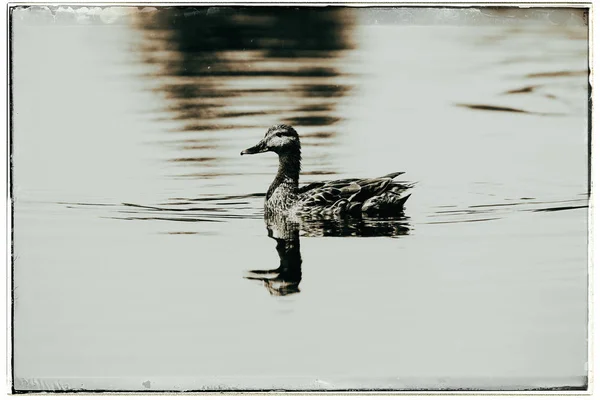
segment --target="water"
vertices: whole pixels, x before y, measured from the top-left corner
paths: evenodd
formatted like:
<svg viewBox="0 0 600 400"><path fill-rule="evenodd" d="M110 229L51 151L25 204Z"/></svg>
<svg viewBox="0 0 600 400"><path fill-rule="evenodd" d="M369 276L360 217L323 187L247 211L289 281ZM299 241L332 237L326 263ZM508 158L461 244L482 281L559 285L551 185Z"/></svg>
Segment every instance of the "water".
<svg viewBox="0 0 600 400"><path fill-rule="evenodd" d="M587 27L576 12L547 13L523 10L516 18L470 10L330 10L326 11L190 9L127 14L108 9L72 12L16 11L13 15L14 95L13 168L14 222L14 368L16 389L306 389L523 388L585 385L587 366L587 106ZM390 220L324 221L307 225L284 240L267 231L262 215L263 196L275 173L277 160L273 154L239 157L239 151L256 143L270 125L282 122L293 124L301 135L303 150L303 183L350 177L373 177L404 170L403 179L418 182L402 217Z"/></svg>

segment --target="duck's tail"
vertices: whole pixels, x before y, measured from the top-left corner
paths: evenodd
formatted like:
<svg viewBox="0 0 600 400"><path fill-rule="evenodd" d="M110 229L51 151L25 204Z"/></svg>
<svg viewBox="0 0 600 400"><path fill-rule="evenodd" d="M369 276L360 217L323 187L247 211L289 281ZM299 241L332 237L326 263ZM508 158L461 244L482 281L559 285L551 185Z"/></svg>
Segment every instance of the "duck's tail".
<svg viewBox="0 0 600 400"><path fill-rule="evenodd" d="M404 205L411 195L412 193L407 194L407 195L396 200L395 203L397 206L398 207L404 207Z"/></svg>
<svg viewBox="0 0 600 400"><path fill-rule="evenodd" d="M392 173L391 173L381 177L382 178L388 178L393 179L398 176L403 174L406 172L394 172Z"/></svg>

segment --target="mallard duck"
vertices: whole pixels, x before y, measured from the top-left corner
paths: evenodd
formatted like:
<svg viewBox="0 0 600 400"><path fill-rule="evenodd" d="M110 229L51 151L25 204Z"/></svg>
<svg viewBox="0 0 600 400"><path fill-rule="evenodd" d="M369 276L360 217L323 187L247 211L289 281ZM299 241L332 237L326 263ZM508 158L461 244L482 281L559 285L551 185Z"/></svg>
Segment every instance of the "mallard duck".
<svg viewBox="0 0 600 400"><path fill-rule="evenodd" d="M299 176L301 168L301 147L299 135L293 127L283 124L270 127L262 140L254 146L242 151L240 155L261 153L272 151L279 155L279 167L275 178L267 191L264 206L266 215L272 214L285 215L342 215L346 214L357 215L390 215L402 213L405 204L410 195L405 192L415 184L393 180L404 172L395 172L381 177L369 179L344 179L322 182L315 182L299 188Z"/></svg>

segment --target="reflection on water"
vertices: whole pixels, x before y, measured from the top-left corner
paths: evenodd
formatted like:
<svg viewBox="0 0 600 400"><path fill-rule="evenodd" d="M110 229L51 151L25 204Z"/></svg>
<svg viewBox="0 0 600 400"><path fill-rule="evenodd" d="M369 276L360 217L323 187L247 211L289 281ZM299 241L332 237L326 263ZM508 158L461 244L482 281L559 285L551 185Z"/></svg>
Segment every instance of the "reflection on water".
<svg viewBox="0 0 600 400"><path fill-rule="evenodd" d="M57 203L70 209L95 210L104 218L121 220L191 222L207 222L222 223L243 219L259 219L263 217L262 209L265 193L255 193L246 195L224 196L217 195L191 199L176 198L156 206L127 203L116 204L102 203ZM304 216L293 225L299 230L300 236L311 237L377 237L381 236L396 237L408 235L413 228L409 210L393 217L343 216L330 216L318 217ZM425 224L438 224L471 222L495 220L520 213L563 211L587 208L588 197L587 193L581 193L573 199L552 201L540 201L533 198L522 198L514 202L474 204L464 208L453 205L440 205L428 215ZM286 230L280 226L289 226L289 222L271 220L268 224L269 229ZM196 231L186 230L187 233L203 234L202 230ZM181 233L177 229L168 233Z"/></svg>
<svg viewBox="0 0 600 400"><path fill-rule="evenodd" d="M376 219L348 217L337 217L314 219L290 220L286 216L269 214L265 215L265 223L267 228L268 236L277 242L276 248L280 261L279 268L262 270L257 269L249 271L246 279L262 281L272 295L283 296L300 292L299 286L302 276L301 267L302 261L300 249L300 236L316 236L386 236L391 237L406 235L410 232L410 226L407 218L403 213L392 218L384 219Z"/></svg>
<svg viewBox="0 0 600 400"><path fill-rule="evenodd" d="M299 285L302 277L301 266L302 262L300 248L300 243L299 224L291 221L283 217L265 216L265 223L267 227L268 236L274 239L277 243L276 248L280 261L279 267L275 269L261 270L251 270L246 277L248 279L262 281L269 292L273 295L283 296L300 292Z"/></svg>
<svg viewBox="0 0 600 400"><path fill-rule="evenodd" d="M137 23L145 38L141 48L142 62L156 67L149 77L154 84L154 90L166 97L164 119L179 122L172 130L191 134L169 142L190 156L171 158L172 162L182 164L194 170L180 173L176 176L200 179L214 177L210 170L229 155L220 153L218 149L226 132L237 129L264 128L276 122L283 122L299 127L306 127L305 132L310 136L312 127L320 128L337 124L343 117L336 113L336 102L350 91L351 87L340 67L343 52L351 47L348 35L352 28L351 14L346 10L335 8L307 9L256 7L251 8L196 7L162 9L152 13L140 14ZM333 127L324 131L320 129L315 139L306 143L324 145L337 131Z"/></svg>
<svg viewBox="0 0 600 400"><path fill-rule="evenodd" d="M394 237L406 235L410 233L411 227L408 217L402 213L393 217L385 218L382 217L372 218L366 216L360 217L349 216L333 218L307 219L303 221L302 226L303 236L348 236L371 237L377 237L381 236Z"/></svg>
<svg viewBox="0 0 600 400"><path fill-rule="evenodd" d="M252 280L259 280L263 282L265 286L272 295L283 296L300 292L299 285L302 277L301 266L302 262L300 250L300 242L298 234L292 239L283 239L273 238L277 241L276 249L280 259L280 264L278 268L267 270L250 270L246 278Z"/></svg>

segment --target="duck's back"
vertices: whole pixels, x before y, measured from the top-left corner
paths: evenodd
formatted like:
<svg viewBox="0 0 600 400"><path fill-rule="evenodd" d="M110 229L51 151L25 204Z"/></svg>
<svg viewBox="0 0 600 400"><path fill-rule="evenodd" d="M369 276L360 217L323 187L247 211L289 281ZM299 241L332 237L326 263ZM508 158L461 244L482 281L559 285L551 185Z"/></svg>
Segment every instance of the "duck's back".
<svg viewBox="0 0 600 400"><path fill-rule="evenodd" d="M407 182L397 182L393 179L404 172L396 172L378 178L366 179L345 179L323 182L315 182L303 187L299 188L298 193L297 211L302 214L359 214L364 213L370 215L388 215L402 212L404 204L410 195L406 191L415 184Z"/></svg>

